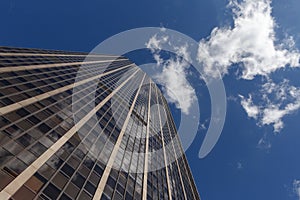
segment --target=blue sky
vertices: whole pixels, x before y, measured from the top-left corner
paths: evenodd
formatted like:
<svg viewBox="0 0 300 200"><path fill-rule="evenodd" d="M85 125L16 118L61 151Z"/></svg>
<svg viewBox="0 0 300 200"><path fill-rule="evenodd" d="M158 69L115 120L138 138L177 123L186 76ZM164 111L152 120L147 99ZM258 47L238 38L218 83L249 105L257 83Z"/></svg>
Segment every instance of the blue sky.
<svg viewBox="0 0 300 200"><path fill-rule="evenodd" d="M264 71L265 75L255 70L256 75L251 79L242 77L243 68L241 58L235 59L233 54L221 64L224 74L223 79L228 99L226 120L220 139L211 153L203 159L198 159L198 152L205 134L205 129L200 129L193 143L186 152L201 197L205 200L231 199L236 200L264 200L268 199L277 200L295 200L300 199L300 162L298 154L300 147L299 121L300 117L298 108L280 118L284 125L276 133L273 126L281 121L268 121L273 115L265 119L264 110L272 105L284 110L289 103L296 105L300 98L294 97L289 93L294 87L297 93L300 86L299 78L300 70L296 67L292 68L287 65L274 71ZM133 28L152 26L157 27L163 26L183 33L198 41L202 40L203 44L209 44L212 29L216 27L228 29L231 34L233 30L227 27L233 26L232 10L227 7L228 1L222 0L193 0L187 1L177 0L144 1L138 0L126 1L108 0L66 1L2 0L0 4L0 18L1 22L0 41L0 46L12 46L89 52L102 41L115 34ZM294 50L300 49L300 35L299 12L300 4L299 0L275 0L270 4L273 9L271 15L275 18L277 25L274 29L276 33L274 43L280 44L289 36L293 36ZM192 81L200 102L202 124L209 116L209 108L208 92L206 88ZM242 102L247 103L249 110L258 108L258 113L251 116L242 106ZM283 97L276 100L276 95L279 90L285 91ZM178 112L174 105L170 105L177 120ZM228 60L234 64L229 67L225 64ZM220 36L228 36L225 32L221 32ZM277 66L278 62L272 62L271 65ZM237 35L241 35L242 31L237 31ZM267 94L267 88L273 91ZM263 69L268 69L261 62ZM270 95L267 99L262 94ZM229 46L234 46L229 41ZM289 82L284 84L284 80Z"/></svg>

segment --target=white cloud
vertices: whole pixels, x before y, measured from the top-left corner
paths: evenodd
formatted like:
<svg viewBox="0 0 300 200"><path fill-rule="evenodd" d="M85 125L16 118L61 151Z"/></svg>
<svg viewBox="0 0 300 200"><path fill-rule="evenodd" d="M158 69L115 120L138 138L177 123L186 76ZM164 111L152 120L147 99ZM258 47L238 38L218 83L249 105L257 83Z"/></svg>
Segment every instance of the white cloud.
<svg viewBox="0 0 300 200"><path fill-rule="evenodd" d="M259 105L255 105L252 100L252 96L250 93L249 98L245 98L244 96L240 95L241 99L241 104L244 109L250 118L251 117L257 119L259 125L273 125L274 132L279 132L284 126L282 119L287 115L291 114L300 109L300 88L293 86L289 85L289 81L285 79L281 82L276 84L270 79L264 84L263 84L261 89L259 93L260 97L256 94L260 100Z"/></svg>
<svg viewBox="0 0 300 200"><path fill-rule="evenodd" d="M158 66L162 65L164 61L160 56L159 54L153 54L153 56L157 64L157 66Z"/></svg>
<svg viewBox="0 0 300 200"><path fill-rule="evenodd" d="M292 97L296 97L296 93L297 88L289 85L289 81L286 79L282 79L284 80L280 83L275 83L270 79L268 79L266 83L262 85L262 89L261 92L265 94L271 94L273 93L275 95L274 98L275 99L279 101L285 101L290 94Z"/></svg>
<svg viewBox="0 0 300 200"><path fill-rule="evenodd" d="M146 44L146 47L150 49L156 62L157 66L162 66L162 72L156 74L153 78L159 83L163 86L163 92L167 100L172 103L175 103L176 107L180 109L184 114L189 114L189 110L192 104L196 99L196 95L194 89L190 85L187 79L188 74L187 70L189 66L188 61L191 61L190 54L187 50L189 45L179 46L180 47L174 46L172 47L177 56L164 60L159 54L162 49L162 45L165 44L171 45L168 40L169 40L168 36L161 35L163 36L153 35Z"/></svg>
<svg viewBox="0 0 300 200"><path fill-rule="evenodd" d="M199 127L204 130L206 130L208 127L210 120L208 117L203 123L200 123L200 120L199 123Z"/></svg>
<svg viewBox="0 0 300 200"><path fill-rule="evenodd" d="M184 61L177 58L175 59L170 59L164 63L163 69L162 73L157 74L156 79L159 83L163 85L163 91L165 95L169 102L175 103L176 107L181 109L183 113L187 114L189 113L189 109L196 97L194 89L191 87L186 78L187 73L185 71L188 65Z"/></svg>
<svg viewBox="0 0 300 200"><path fill-rule="evenodd" d="M241 95L238 96L241 97L242 101L241 99L241 104L242 106L245 110L248 116L251 117L255 119L257 119L257 115L259 114L259 107L253 104L252 100L252 96L250 94L248 99L246 99Z"/></svg>
<svg viewBox="0 0 300 200"><path fill-rule="evenodd" d="M273 124L274 130L275 132L279 132L283 127L284 125L282 119L285 114L286 116L286 110L281 110L275 105L270 105L269 107L264 109L263 112L263 116L261 120L261 123L264 125L268 125Z"/></svg>
<svg viewBox="0 0 300 200"><path fill-rule="evenodd" d="M146 44L146 47L150 49L152 53L157 52L159 52L161 49L162 44L166 43L168 40L168 36L164 36L160 37L155 34L156 35L152 36Z"/></svg>
<svg viewBox="0 0 300 200"><path fill-rule="evenodd" d="M296 111L300 108L300 88L295 87L290 85L288 80L284 79L281 83L275 83L271 80L270 80L262 86L261 92L263 96L265 102L265 106L262 110L261 124L266 125L273 124L274 130L275 132L279 132L284 126L282 119L285 116L291 114Z"/></svg>
<svg viewBox="0 0 300 200"><path fill-rule="evenodd" d="M235 0L230 0L229 6L232 10L234 23L233 27L217 27L213 29L209 38L200 41L198 52L198 59L204 66L205 72L217 78L217 68L222 75L227 74L229 67L233 64L238 64L242 70L242 78L247 79L252 79L257 75L266 75L288 65L292 67L299 66L299 61L300 55L295 46L293 38L289 37L280 43L275 36L275 27L277 26L275 21L271 14L272 10L271 5L271 0L244 0L240 3Z"/></svg>
<svg viewBox="0 0 300 200"><path fill-rule="evenodd" d="M296 180L296 178L293 182L293 192L296 193L294 194L298 196L296 197L300 200L300 180Z"/></svg>
<svg viewBox="0 0 300 200"><path fill-rule="evenodd" d="M166 29L163 25L160 29L160 31L165 32L166 30Z"/></svg>
<svg viewBox="0 0 300 200"><path fill-rule="evenodd" d="M189 53L187 49L188 49L188 45L186 43L184 46L176 47L174 47L174 49L177 55L183 58L188 62L191 62L191 58Z"/></svg>

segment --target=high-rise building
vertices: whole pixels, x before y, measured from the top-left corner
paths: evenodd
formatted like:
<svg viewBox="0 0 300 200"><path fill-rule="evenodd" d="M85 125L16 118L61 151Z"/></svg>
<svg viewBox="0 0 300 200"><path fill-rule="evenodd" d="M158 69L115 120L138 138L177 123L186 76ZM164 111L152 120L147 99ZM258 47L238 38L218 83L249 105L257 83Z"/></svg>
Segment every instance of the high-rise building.
<svg viewBox="0 0 300 200"><path fill-rule="evenodd" d="M166 101L159 89L146 74L130 61L123 57L96 54L88 55L83 53L19 48L0 47L0 167L0 199L81 199L144 199L200 199L184 153L177 135L176 128Z"/></svg>

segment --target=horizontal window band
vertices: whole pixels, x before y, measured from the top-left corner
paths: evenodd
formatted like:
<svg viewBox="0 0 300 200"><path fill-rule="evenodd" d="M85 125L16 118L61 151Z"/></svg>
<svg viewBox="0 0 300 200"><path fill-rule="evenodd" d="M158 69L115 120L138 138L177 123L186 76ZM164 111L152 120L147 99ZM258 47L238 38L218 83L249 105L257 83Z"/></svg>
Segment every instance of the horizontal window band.
<svg viewBox="0 0 300 200"><path fill-rule="evenodd" d="M18 71L31 70L35 69L52 68L57 67L72 66L90 64L95 64L106 63L124 61L129 59L118 59L116 60L112 60L94 61L79 62L63 63L46 64L30 65L29 65L9 67L4 67L0 68L0 73L11 72Z"/></svg>
<svg viewBox="0 0 300 200"><path fill-rule="evenodd" d="M131 64L108 72L80 81L73 84L70 84L61 88L56 89L30 98L23 100L19 102L14 103L10 105L3 107L0 108L0 115L3 115L16 110L18 109L34 103L38 101L40 101L49 97L55 95L73 88L83 84L99 78L106 75L107 75L129 67L133 65Z"/></svg>

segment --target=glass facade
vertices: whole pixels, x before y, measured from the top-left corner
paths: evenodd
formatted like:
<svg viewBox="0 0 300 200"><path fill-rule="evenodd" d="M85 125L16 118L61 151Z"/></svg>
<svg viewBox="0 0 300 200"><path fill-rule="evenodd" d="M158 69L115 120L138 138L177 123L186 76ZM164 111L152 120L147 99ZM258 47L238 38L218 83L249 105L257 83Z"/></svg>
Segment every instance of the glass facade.
<svg viewBox="0 0 300 200"><path fill-rule="evenodd" d="M180 144L172 117L166 101L161 92L148 76L127 58L108 55L89 55L87 60L85 53L20 48L0 47L0 192L0 199L117 199L200 199L185 156Z"/></svg>

